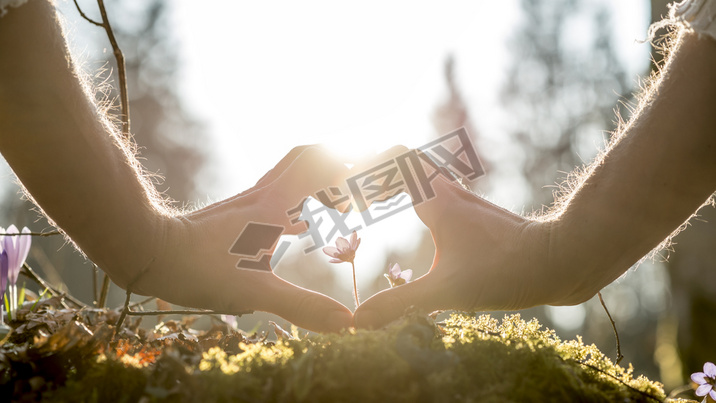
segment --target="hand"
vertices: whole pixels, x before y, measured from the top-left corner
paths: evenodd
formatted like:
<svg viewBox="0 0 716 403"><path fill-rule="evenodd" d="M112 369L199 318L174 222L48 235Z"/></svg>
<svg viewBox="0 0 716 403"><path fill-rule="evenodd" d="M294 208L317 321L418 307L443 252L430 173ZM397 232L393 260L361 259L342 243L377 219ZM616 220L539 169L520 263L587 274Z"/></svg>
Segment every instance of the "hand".
<svg viewBox="0 0 716 403"><path fill-rule="evenodd" d="M349 309L327 296L288 283L270 272L236 268L239 257L228 252L246 224L252 222L285 226L284 234L297 234L307 230L304 222L292 224L286 212L300 204L309 196L319 190L340 182L349 171L343 164L330 158L324 150L314 146L294 148L252 188L236 196L195 212L167 220L161 250L136 282L126 285L132 291L141 294L154 295L173 303L188 306L206 308L228 313L257 310L276 314L301 327L316 331L337 331L352 325L352 314Z"/></svg>
<svg viewBox="0 0 716 403"><path fill-rule="evenodd" d="M553 279L545 273L548 267L547 254L548 227L542 223L531 221L500 208L471 193L443 176L439 176L431 183L437 196L414 207L421 219L430 229L436 248L433 264L428 273L412 282L378 293L364 302L357 310L354 317L356 326L372 328L380 327L401 316L409 306L414 305L428 312L439 309L474 310L508 310L525 308L548 302Z"/></svg>

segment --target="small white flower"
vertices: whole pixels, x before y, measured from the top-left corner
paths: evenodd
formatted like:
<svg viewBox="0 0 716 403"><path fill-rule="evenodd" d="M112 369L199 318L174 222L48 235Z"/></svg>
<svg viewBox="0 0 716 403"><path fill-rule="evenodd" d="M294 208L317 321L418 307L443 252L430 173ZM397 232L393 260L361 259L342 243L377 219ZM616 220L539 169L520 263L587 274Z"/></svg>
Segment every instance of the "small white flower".
<svg viewBox="0 0 716 403"><path fill-rule="evenodd" d="M704 372L697 372L691 375L692 381L699 385L695 392L697 396L705 396L707 395L712 399L716 400L716 391L714 387L716 383L716 365L710 362L706 362L703 368ZM705 402L708 399L704 399Z"/></svg>
<svg viewBox="0 0 716 403"><path fill-rule="evenodd" d="M388 273L384 275L389 282L391 287L395 287L409 282L412 277L412 269L401 270L400 265L396 263L389 269Z"/></svg>

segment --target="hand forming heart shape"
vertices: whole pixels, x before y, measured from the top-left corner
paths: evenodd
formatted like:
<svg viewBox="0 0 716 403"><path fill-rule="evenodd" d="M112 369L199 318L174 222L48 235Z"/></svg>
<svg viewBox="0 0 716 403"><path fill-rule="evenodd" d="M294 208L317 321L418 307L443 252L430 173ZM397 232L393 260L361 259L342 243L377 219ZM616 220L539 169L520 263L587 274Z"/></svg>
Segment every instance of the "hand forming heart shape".
<svg viewBox="0 0 716 403"><path fill-rule="evenodd" d="M290 218L288 211L302 205L306 198L320 190L341 185L352 171L322 148L315 146L295 147L271 170L258 181L255 186L233 197L188 214L165 218L159 250L149 265L135 281L119 284L135 293L153 295L170 302L186 306L205 308L227 313L238 313L256 310L274 313L301 327L318 331L335 331L352 326L352 312L340 303L326 296L294 285L278 277L267 267L259 267L255 270L237 268L241 247L237 247L237 236L250 223L257 223L279 230L270 236L277 240L280 234L299 234L307 229L305 222ZM376 161L390 158L397 153L406 151L405 147L397 147L377 157ZM276 245L269 240L263 261L267 266ZM267 244L259 239L253 239L248 248ZM350 206L336 206L346 211Z"/></svg>
<svg viewBox="0 0 716 403"><path fill-rule="evenodd" d="M185 215L168 219L164 232L163 248L140 279L130 286L133 292L155 295L170 302L231 313L259 310L274 313L301 327L317 331L336 331L354 325L354 314L340 303L324 295L294 285L276 276L267 264L277 245L256 240L250 245L267 245L263 268L237 269L237 235L252 222L279 229L278 234L297 234L306 230L306 223L292 218L287 212L301 206L307 197L323 189L342 186L348 176L410 151L404 147L396 147L350 170L320 147L304 146L292 150L252 188L231 198ZM415 205L418 215L431 230L438 251L428 274L408 284L376 294L359 307L355 315L355 324L362 327L379 327L402 315L407 307L415 305L427 310L440 309L512 308L516 300L520 306L539 300L526 289L532 279L522 273L524 253L517 253L516 246L525 235L532 237L531 222L487 202L455 184L452 176L446 171L432 180L435 197ZM384 189L383 195L370 199L375 201L389 198L396 192ZM507 283L509 292L494 286ZM334 206L345 212L349 204Z"/></svg>

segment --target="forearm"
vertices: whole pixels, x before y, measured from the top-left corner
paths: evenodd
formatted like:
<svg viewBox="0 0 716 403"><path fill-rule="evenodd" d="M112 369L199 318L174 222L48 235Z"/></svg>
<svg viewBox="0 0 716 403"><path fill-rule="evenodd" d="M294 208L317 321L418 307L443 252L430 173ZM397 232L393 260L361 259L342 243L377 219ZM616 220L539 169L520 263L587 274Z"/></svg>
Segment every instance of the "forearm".
<svg viewBox="0 0 716 403"><path fill-rule="evenodd" d="M709 38L697 39L695 34L686 34L674 51L659 80L641 102L630 122L617 134L617 138L604 157L593 166L590 173L561 209L557 217L550 221L549 260L574 286L568 296L554 303L575 303L590 297L619 276L633 264L656 247L693 214L716 189L716 113L716 41Z"/></svg>
<svg viewBox="0 0 716 403"><path fill-rule="evenodd" d="M136 161L116 132L99 112L91 97L82 86L71 62L53 6L43 0L34 0L17 9L12 9L0 21L0 150L22 183L45 213L67 233L95 262L109 271L120 284L126 285L151 259L156 240L161 237L163 219L161 210L153 203L150 186L143 182L138 172Z"/></svg>

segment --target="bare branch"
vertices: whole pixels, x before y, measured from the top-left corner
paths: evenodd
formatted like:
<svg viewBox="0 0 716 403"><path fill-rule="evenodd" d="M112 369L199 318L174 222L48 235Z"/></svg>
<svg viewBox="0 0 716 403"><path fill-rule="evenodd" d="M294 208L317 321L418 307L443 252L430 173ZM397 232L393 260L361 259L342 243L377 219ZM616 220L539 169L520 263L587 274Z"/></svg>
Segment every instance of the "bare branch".
<svg viewBox="0 0 716 403"><path fill-rule="evenodd" d="M621 352L620 341L615 322L610 314L609 310L607 308L602 296L601 292L598 292L599 299L612 325L616 340L616 347L617 351L616 364L618 365L624 357Z"/></svg>
<svg viewBox="0 0 716 403"><path fill-rule="evenodd" d="M1 235L6 236L21 236L25 235L32 236L39 236L44 237L49 236L60 235L62 234L58 231L52 231L48 232L44 232L36 233L38 232L20 233L4 233Z"/></svg>
<svg viewBox="0 0 716 403"><path fill-rule="evenodd" d="M76 7L76 8L81 16L83 18L87 21L94 25L101 27L103 27L104 26L100 23L95 21L89 17L83 12L78 3L77 0L73 0Z"/></svg>
<svg viewBox="0 0 716 403"><path fill-rule="evenodd" d="M66 293L61 292L39 276L27 263L23 263L21 275L22 274L26 276L34 281L42 287L48 289L50 293L54 296L62 296L63 300L66 300L71 302L77 307L81 308L87 306L76 299L72 297ZM67 308L67 305L62 300L62 305Z"/></svg>
<svg viewBox="0 0 716 403"><path fill-rule="evenodd" d="M124 56L117 42L107 16L106 10L104 4L104 0L98 0L98 4L102 18L102 23L101 25L105 30L112 47L115 58L117 63L119 76L119 84L121 109L122 131L124 138L128 140L130 137L130 129L129 106L126 71L125 61Z"/></svg>
<svg viewBox="0 0 716 403"><path fill-rule="evenodd" d="M98 303L98 308L104 308L105 306L108 293L109 292L110 280L107 274L105 272L104 275L102 286Z"/></svg>

